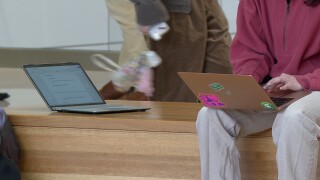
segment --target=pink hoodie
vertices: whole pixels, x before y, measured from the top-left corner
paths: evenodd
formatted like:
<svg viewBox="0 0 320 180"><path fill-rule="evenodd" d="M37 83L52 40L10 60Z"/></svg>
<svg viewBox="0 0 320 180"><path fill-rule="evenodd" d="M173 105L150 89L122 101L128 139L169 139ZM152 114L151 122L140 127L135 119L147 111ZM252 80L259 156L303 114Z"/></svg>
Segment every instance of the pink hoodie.
<svg viewBox="0 0 320 180"><path fill-rule="evenodd" d="M288 5L286 0L240 0L237 19L237 33L233 41L231 48L231 61L233 68L235 74L240 74L253 75L258 82L261 82L265 76L269 75L274 78L282 73L290 74L295 76L300 84L307 90L320 90L320 5L314 7L306 6L303 0L291 0L291 3Z"/></svg>

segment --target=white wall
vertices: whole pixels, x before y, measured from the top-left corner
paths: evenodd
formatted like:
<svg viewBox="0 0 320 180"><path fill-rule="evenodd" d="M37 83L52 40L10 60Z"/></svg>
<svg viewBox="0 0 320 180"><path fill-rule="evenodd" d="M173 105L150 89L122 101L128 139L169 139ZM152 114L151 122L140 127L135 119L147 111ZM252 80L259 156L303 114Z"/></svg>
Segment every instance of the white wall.
<svg viewBox="0 0 320 180"><path fill-rule="evenodd" d="M232 36L234 36L236 32L236 22L237 10L239 2L239 0L219 0L222 8L226 15L229 23L229 30Z"/></svg>
<svg viewBox="0 0 320 180"><path fill-rule="evenodd" d="M52 47L78 49L111 50L120 50L122 38L121 32L117 24L113 19L109 17L106 7L103 0L0 0L0 47L12 47L35 48L50 48ZM231 35L236 32L235 22L238 0L219 0L226 14L229 21Z"/></svg>
<svg viewBox="0 0 320 180"><path fill-rule="evenodd" d="M119 44L115 46L107 45L105 44L122 41L120 30L117 25L108 15L104 0L19 0L0 0L0 47L26 47L35 48L58 47L79 46L92 45L85 48L86 49L119 49ZM98 46L93 46L95 43Z"/></svg>

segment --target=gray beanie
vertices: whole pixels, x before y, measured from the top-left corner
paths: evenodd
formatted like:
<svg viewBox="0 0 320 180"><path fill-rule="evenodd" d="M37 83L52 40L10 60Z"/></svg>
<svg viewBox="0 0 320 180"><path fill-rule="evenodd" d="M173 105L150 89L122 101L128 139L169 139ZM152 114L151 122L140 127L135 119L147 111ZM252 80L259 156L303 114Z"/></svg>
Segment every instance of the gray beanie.
<svg viewBox="0 0 320 180"><path fill-rule="evenodd" d="M167 10L163 3L159 0L130 0L135 3L136 12L137 16L137 23L140 25L149 26L157 24L161 22L164 22L169 20L169 15Z"/></svg>

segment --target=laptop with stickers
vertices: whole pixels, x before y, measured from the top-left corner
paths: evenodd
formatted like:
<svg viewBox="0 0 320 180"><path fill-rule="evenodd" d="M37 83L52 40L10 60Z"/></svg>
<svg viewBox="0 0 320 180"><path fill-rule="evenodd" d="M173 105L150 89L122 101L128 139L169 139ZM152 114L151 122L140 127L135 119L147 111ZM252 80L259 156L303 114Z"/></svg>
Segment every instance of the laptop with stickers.
<svg viewBox="0 0 320 180"><path fill-rule="evenodd" d="M309 91L301 91L297 92L289 91L278 91L273 93L269 93L264 90L261 86L252 76L246 75L223 74L205 73L182 72L178 72L178 74L189 88L194 94L205 106L215 108L239 109L274 110L280 110L286 107L295 101L309 94Z"/></svg>
<svg viewBox="0 0 320 180"><path fill-rule="evenodd" d="M47 105L50 110L55 111L64 112L87 113L95 114L104 113L130 112L135 111L144 111L151 108L108 104L104 101L88 76L79 63L58 63L56 64L35 64L23 65L22 67L25 72Z"/></svg>

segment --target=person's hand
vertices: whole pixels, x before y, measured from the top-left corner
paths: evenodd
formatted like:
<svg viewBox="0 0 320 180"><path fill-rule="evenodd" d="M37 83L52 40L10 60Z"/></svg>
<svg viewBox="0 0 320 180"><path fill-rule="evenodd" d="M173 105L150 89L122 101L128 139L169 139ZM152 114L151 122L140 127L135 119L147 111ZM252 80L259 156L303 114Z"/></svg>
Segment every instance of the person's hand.
<svg viewBox="0 0 320 180"><path fill-rule="evenodd" d="M286 90L299 91L303 90L303 88L296 79L295 76L283 73L280 76L273 78L264 86L264 90L265 88L268 92L272 92L278 90Z"/></svg>
<svg viewBox="0 0 320 180"><path fill-rule="evenodd" d="M151 26L145 26L139 25L139 30L144 34L148 34L149 31Z"/></svg>

